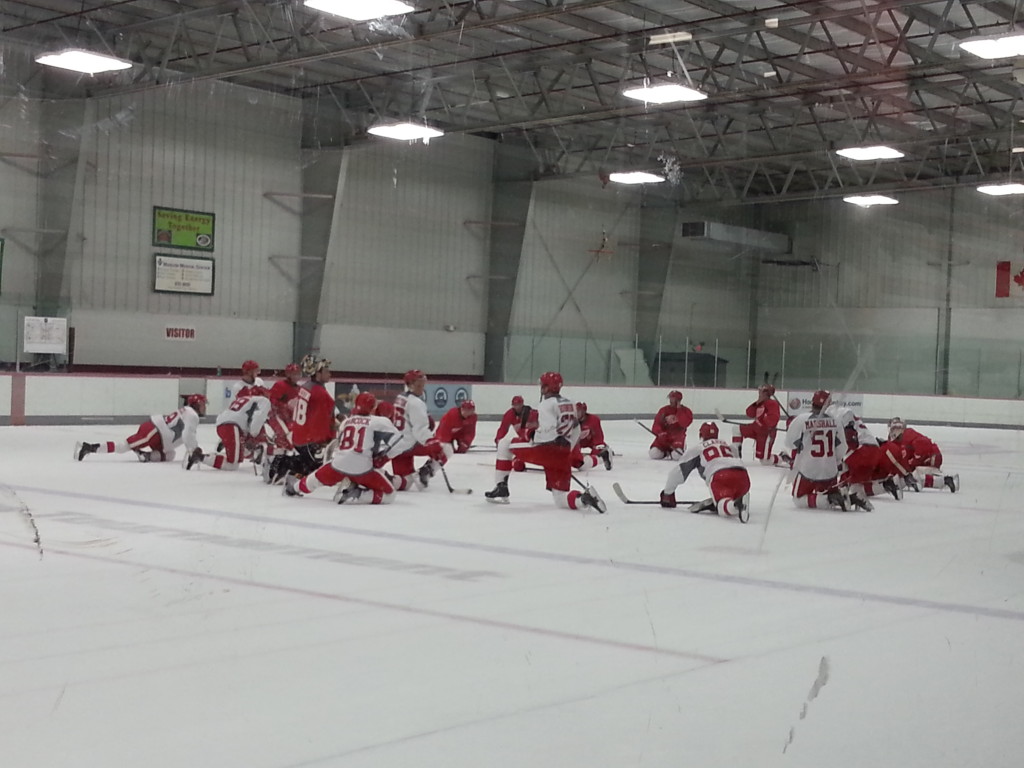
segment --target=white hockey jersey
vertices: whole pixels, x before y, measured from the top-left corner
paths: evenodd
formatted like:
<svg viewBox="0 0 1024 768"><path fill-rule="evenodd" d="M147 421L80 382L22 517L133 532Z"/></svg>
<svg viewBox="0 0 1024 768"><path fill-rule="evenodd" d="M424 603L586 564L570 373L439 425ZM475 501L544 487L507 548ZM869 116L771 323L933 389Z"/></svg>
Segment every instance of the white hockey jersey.
<svg viewBox="0 0 1024 768"><path fill-rule="evenodd" d="M230 390L230 399L233 401L238 398L240 394L251 394L251 389L258 388L266 388L263 378L256 377L253 384L240 380L232 384Z"/></svg>
<svg viewBox="0 0 1024 768"><path fill-rule="evenodd" d="M170 414L164 415L155 414L150 417L151 422L155 425L160 435L165 452L172 451L183 444L189 453L198 446L197 437L197 428L200 420L196 411L189 406L185 406Z"/></svg>
<svg viewBox="0 0 1024 768"><path fill-rule="evenodd" d="M233 401L228 408L219 414L216 420L216 425L233 424L239 427L242 433L255 437L260 433L270 413L271 407L269 399L264 396L241 395Z"/></svg>
<svg viewBox="0 0 1024 768"><path fill-rule="evenodd" d="M721 439L715 438L704 441L697 445L687 449L680 459L679 464L684 482L692 471L696 470L701 477L710 484L711 479L715 473L724 469L745 467L744 462L733 455L731 446Z"/></svg>
<svg viewBox="0 0 1024 768"><path fill-rule="evenodd" d="M834 418L842 432L848 453L863 445L878 445L877 439L864 422L850 408L833 405L826 408L825 412ZM849 431L853 432L856 437L851 441Z"/></svg>
<svg viewBox="0 0 1024 768"><path fill-rule="evenodd" d="M373 457L383 454L392 459L415 446L412 438L400 432L390 419L374 415L351 415L342 424L338 437L338 446L330 462L336 470L350 476L357 476L371 471L373 467Z"/></svg>
<svg viewBox="0 0 1024 768"><path fill-rule="evenodd" d="M580 429L576 414L575 405L569 400L559 394L543 398L536 410L537 414L537 427L534 433L532 441L535 445L550 443L562 440L571 448L579 442Z"/></svg>
<svg viewBox="0 0 1024 768"><path fill-rule="evenodd" d="M416 443L424 444L434 436L430 426L429 417L424 400L408 391L395 397L393 423L401 430L404 435L412 440L410 447Z"/></svg>
<svg viewBox="0 0 1024 768"><path fill-rule="evenodd" d="M789 447L797 450L793 468L797 473L810 480L821 481L833 480L840 474L840 464L846 452L846 443L841 429L834 418L826 413L818 414L804 413L796 416L787 430L786 441Z"/></svg>

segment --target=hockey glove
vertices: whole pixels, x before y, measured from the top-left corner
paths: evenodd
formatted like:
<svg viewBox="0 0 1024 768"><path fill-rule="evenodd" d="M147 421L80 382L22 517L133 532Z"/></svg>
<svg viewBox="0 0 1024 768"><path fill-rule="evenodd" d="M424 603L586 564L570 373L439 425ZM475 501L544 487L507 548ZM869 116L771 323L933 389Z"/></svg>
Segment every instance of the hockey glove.
<svg viewBox="0 0 1024 768"><path fill-rule="evenodd" d="M379 469L384 467L388 464L390 460L386 453L380 453L373 456L372 461L374 468Z"/></svg>
<svg viewBox="0 0 1024 768"><path fill-rule="evenodd" d="M660 505L665 508L675 508L677 504L675 493L667 493L662 491L660 495Z"/></svg>
<svg viewBox="0 0 1024 768"><path fill-rule="evenodd" d="M427 455L433 460L441 462L445 461L445 455L442 444L435 438L431 438L424 444L427 451Z"/></svg>

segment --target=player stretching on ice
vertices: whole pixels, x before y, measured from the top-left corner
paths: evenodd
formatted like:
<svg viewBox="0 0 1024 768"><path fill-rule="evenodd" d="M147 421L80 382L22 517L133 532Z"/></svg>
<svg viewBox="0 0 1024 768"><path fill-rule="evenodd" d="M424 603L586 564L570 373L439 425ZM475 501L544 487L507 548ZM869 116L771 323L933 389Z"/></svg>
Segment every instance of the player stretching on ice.
<svg viewBox="0 0 1024 768"><path fill-rule="evenodd" d="M206 414L207 397L200 394L184 395L185 405L167 416L154 415L141 425L135 433L124 441L80 442L75 446L75 458L81 462L86 455L94 453L123 453L134 451L140 462L153 462L174 461L175 449L183 443L188 453L197 449L197 428L200 417Z"/></svg>
<svg viewBox="0 0 1024 768"><path fill-rule="evenodd" d="M677 506L675 491L695 469L706 482L712 493L712 498L692 504L688 510L692 513L715 511L722 516L736 516L743 523L749 522L749 501L750 479L741 459L734 457L728 444L719 439L719 430L714 422L705 422L699 429L701 444L687 450L678 463L668 474L660 499L661 507L672 508Z"/></svg>
<svg viewBox="0 0 1024 768"><path fill-rule="evenodd" d="M537 409L537 427L529 441L510 432L498 442L496 465L495 463L497 486L484 494L492 502L507 503L510 494L507 482L515 458L544 468L547 485L557 506L574 510L587 505L602 513L606 512L606 505L593 487L587 486L586 491L570 490L571 472L571 452L579 437L579 428L573 403L560 395L563 379L558 372L546 372L539 378L541 401Z"/></svg>

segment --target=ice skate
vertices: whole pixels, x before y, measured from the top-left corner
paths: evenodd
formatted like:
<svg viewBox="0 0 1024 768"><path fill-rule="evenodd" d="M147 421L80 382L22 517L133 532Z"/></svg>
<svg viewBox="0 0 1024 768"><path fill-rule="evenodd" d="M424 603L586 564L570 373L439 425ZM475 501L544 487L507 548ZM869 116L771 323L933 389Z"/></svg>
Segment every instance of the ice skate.
<svg viewBox="0 0 1024 768"><path fill-rule="evenodd" d="M610 449L606 447L598 455L603 462L606 470L612 470L612 458Z"/></svg>
<svg viewBox="0 0 1024 768"><path fill-rule="evenodd" d="M868 512L873 511L873 505L864 497L857 493L851 493L848 498L851 509L857 509Z"/></svg>
<svg viewBox="0 0 1024 768"><path fill-rule="evenodd" d="M282 490L282 495L292 497L297 497L302 495L298 487L299 478L290 474L285 477L284 486Z"/></svg>
<svg viewBox="0 0 1024 768"><path fill-rule="evenodd" d="M352 483L351 479L346 477L337 484L333 497L333 501L338 504L343 503L341 499L345 491L352 487Z"/></svg>
<svg viewBox="0 0 1024 768"><path fill-rule="evenodd" d="M484 495L489 501L496 503L501 503L505 504L509 503L509 498L510 494L508 489L507 482L503 480L498 482L493 490L485 492Z"/></svg>
<svg viewBox="0 0 1024 768"><path fill-rule="evenodd" d="M428 461L419 469L417 474L418 478L418 483L422 490L428 488L429 480L434 476L435 472L433 465L433 461Z"/></svg>
<svg viewBox="0 0 1024 768"><path fill-rule="evenodd" d="M184 469L189 470L197 464L203 462L205 455L201 449L197 447L186 457Z"/></svg>
<svg viewBox="0 0 1024 768"><path fill-rule="evenodd" d="M138 460L142 463L147 463L151 461L152 457L151 453L147 451L135 450L134 452Z"/></svg>
<svg viewBox="0 0 1024 768"><path fill-rule="evenodd" d="M911 488L914 492L920 492L921 488L919 483L916 477L913 473L909 473L903 476L903 479L907 487Z"/></svg>
<svg viewBox="0 0 1024 768"><path fill-rule="evenodd" d="M607 509L606 504L593 487L588 485L585 491L580 495L579 499L584 505L595 509L600 513L605 513Z"/></svg>
<svg viewBox="0 0 1024 768"><path fill-rule="evenodd" d="M826 496L828 504L830 507L844 511L849 511L850 509L849 502L845 494L838 490L829 491Z"/></svg>
<svg viewBox="0 0 1024 768"><path fill-rule="evenodd" d="M945 486L953 493L958 492L960 487L959 474L954 474L952 475L945 475L943 479Z"/></svg>
<svg viewBox="0 0 1024 768"><path fill-rule="evenodd" d="M335 502L338 504L352 503L358 501L365 489L363 487L353 484L343 490L335 495Z"/></svg>
<svg viewBox="0 0 1024 768"><path fill-rule="evenodd" d="M739 499L735 500L734 507L739 521L744 524L748 523L750 518L749 501L749 494Z"/></svg>
<svg viewBox="0 0 1024 768"><path fill-rule="evenodd" d="M82 461L86 455L97 452L99 445L98 443L77 442L75 448L74 456L77 461Z"/></svg>
<svg viewBox="0 0 1024 768"><path fill-rule="evenodd" d="M903 491L892 478L886 478L881 484L883 489L890 494L897 500L902 500L903 496Z"/></svg>

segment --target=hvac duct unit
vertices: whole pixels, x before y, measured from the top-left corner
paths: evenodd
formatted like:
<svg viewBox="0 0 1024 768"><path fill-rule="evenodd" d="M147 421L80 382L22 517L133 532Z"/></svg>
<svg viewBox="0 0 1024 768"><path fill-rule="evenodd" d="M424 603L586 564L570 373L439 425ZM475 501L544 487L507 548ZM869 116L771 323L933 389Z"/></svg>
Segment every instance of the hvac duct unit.
<svg viewBox="0 0 1024 768"><path fill-rule="evenodd" d="M707 221L698 221L682 223L680 234L684 240L697 240L759 250L763 253L772 254L787 254L791 252L791 242L788 235L757 230Z"/></svg>

